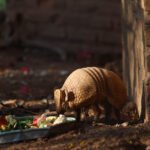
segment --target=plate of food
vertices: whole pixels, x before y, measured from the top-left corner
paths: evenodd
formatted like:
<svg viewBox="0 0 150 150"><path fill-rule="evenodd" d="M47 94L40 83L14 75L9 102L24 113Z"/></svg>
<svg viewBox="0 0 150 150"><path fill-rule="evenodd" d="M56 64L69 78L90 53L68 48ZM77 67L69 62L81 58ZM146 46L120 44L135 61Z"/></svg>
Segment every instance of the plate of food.
<svg viewBox="0 0 150 150"><path fill-rule="evenodd" d="M43 114L39 116L27 116L19 117L11 115L4 116L0 116L0 144L16 142L22 141L35 139L44 137L48 137L63 133L68 131L74 128L74 124L76 120L75 117L70 117L63 115L55 116L57 115L51 115Z"/></svg>

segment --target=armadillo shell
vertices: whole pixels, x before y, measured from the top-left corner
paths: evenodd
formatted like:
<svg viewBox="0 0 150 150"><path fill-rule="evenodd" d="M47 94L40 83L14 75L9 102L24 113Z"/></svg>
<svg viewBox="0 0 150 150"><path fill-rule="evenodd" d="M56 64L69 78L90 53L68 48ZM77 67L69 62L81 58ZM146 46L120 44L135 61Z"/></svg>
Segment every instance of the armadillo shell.
<svg viewBox="0 0 150 150"><path fill-rule="evenodd" d="M72 92L75 95L71 99L69 98L71 108L80 107L87 105L92 104L96 102L101 104L105 96L106 97L107 97L109 102L115 107L119 109L125 103L127 94L126 93L126 89L124 84L120 78L114 73L105 69L103 69L96 67L86 67L88 68L84 68L78 69L71 73L66 80L62 88L63 89L70 93Z"/></svg>
<svg viewBox="0 0 150 150"><path fill-rule="evenodd" d="M97 98L106 92L106 85L107 87L106 82L105 76L103 72L103 69L101 69L97 67L87 67L82 69L89 74L91 76L95 83L97 91L97 95L98 97Z"/></svg>
<svg viewBox="0 0 150 150"><path fill-rule="evenodd" d="M106 80L107 84L107 97L109 101L115 108L120 109L121 109L126 102L127 100L127 92L126 87L124 83L120 78L118 75L111 71L105 70L103 68L103 71L106 78L107 76Z"/></svg>
<svg viewBox="0 0 150 150"><path fill-rule="evenodd" d="M88 67L86 68L82 68L86 71L92 76L97 88L97 97L96 97L101 104L102 102L102 97L107 97L108 101L116 108L119 109L123 106L126 101L127 97L127 93L125 85L118 75L111 71L104 69L96 67Z"/></svg>

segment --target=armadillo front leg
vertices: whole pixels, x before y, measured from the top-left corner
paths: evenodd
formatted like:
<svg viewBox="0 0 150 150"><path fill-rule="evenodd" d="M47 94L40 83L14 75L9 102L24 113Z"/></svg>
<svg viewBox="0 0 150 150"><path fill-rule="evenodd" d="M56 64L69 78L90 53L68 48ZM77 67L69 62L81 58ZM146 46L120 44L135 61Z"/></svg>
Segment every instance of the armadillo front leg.
<svg viewBox="0 0 150 150"><path fill-rule="evenodd" d="M81 109L79 108L77 109L76 110L76 121L79 122L81 121Z"/></svg>
<svg viewBox="0 0 150 150"><path fill-rule="evenodd" d="M94 112L95 116L94 117L94 121L98 121L100 117L102 111L100 110L102 109L100 109L98 104L94 104L93 106L92 104L92 108Z"/></svg>

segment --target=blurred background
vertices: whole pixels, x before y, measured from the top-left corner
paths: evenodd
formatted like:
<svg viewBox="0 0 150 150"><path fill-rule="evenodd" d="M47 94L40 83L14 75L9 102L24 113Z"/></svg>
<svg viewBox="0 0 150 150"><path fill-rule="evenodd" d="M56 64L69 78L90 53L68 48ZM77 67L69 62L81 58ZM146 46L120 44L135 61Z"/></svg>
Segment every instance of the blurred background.
<svg viewBox="0 0 150 150"><path fill-rule="evenodd" d="M121 0L45 0L0 0L0 99L3 100L14 99L35 100L39 100L53 97L53 90L58 87L61 87L68 74L76 68L88 66L95 66L104 67L112 70L122 77L121 50L122 52L121 31Z"/></svg>

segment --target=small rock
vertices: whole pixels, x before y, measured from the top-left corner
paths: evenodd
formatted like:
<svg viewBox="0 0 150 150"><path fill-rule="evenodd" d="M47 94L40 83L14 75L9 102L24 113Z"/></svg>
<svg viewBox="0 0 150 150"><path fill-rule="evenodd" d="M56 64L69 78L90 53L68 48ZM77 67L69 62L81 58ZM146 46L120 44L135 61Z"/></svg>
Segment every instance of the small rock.
<svg viewBox="0 0 150 150"><path fill-rule="evenodd" d="M128 122L125 122L121 124L117 124L114 126L119 127L121 126L124 127L128 126Z"/></svg>
<svg viewBox="0 0 150 150"><path fill-rule="evenodd" d="M128 122L125 122L120 125L124 127L128 126Z"/></svg>

